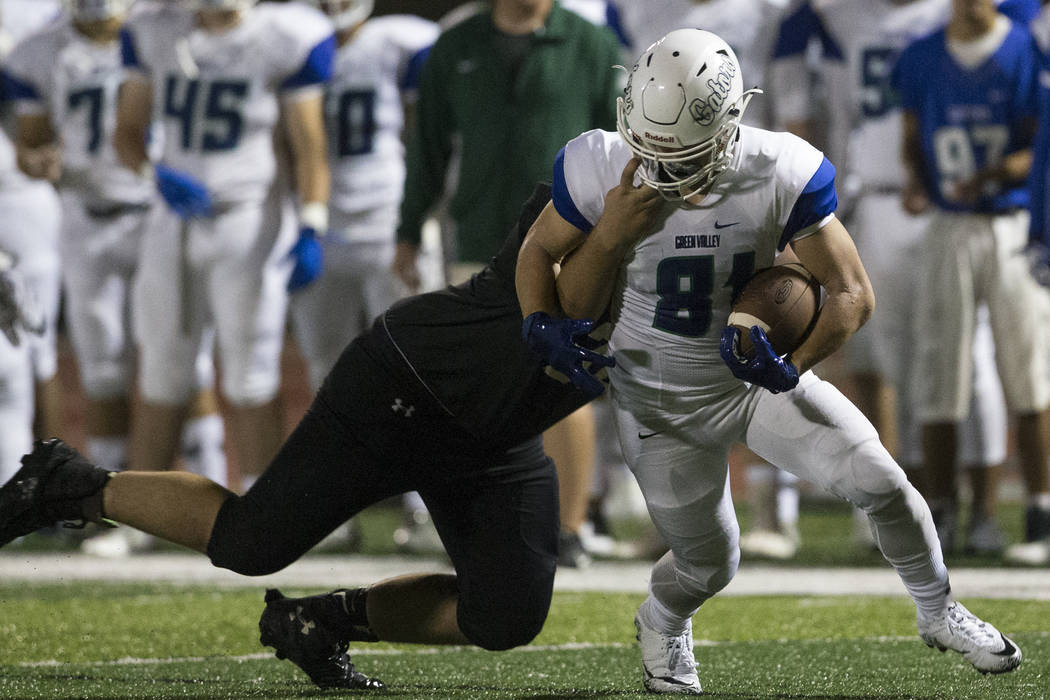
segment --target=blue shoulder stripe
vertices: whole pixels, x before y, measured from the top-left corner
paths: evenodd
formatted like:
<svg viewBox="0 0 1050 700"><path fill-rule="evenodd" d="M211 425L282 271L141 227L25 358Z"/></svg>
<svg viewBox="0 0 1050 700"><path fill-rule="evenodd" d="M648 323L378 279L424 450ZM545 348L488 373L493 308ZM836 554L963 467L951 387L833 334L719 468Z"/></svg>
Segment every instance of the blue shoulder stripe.
<svg viewBox="0 0 1050 700"><path fill-rule="evenodd" d="M431 45L421 49L411 56L408 62L405 72L400 85L400 89L405 90L413 90L418 89L423 68L432 47Z"/></svg>
<svg viewBox="0 0 1050 700"><path fill-rule="evenodd" d="M293 89L323 83L329 80L332 74L334 58L337 47L336 38L333 34L315 46L308 55L301 68L281 84L282 90Z"/></svg>
<svg viewBox="0 0 1050 700"><path fill-rule="evenodd" d="M606 2L605 13L606 24L613 32L622 46L630 48L633 42L623 26L617 6L612 2Z"/></svg>
<svg viewBox="0 0 1050 700"><path fill-rule="evenodd" d="M569 223L586 233L590 232L593 227L587 219L579 212L568 191L564 170L564 152L566 148L562 147L556 156L554 163L552 198L556 211Z"/></svg>
<svg viewBox="0 0 1050 700"><path fill-rule="evenodd" d="M135 45L134 38L128 29L122 28L119 33L122 65L126 67L130 67L142 69L143 67L138 57Z"/></svg>
<svg viewBox="0 0 1050 700"><path fill-rule="evenodd" d="M837 209L837 194L834 186L835 168L825 156L820 165L800 194L793 207L778 243L778 250L783 250L796 233L818 223Z"/></svg>
<svg viewBox="0 0 1050 700"><path fill-rule="evenodd" d="M5 100L17 100L22 99L33 100L37 100L41 99L40 95L35 87L30 83L15 77L5 70L2 74L3 90Z"/></svg>

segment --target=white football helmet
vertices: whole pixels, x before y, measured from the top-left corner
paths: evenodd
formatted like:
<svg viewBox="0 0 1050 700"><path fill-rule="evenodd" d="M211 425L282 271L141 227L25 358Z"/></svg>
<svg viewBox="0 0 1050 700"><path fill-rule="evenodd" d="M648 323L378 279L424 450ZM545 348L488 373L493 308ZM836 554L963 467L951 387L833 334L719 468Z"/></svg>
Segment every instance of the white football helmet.
<svg viewBox="0 0 1050 700"><path fill-rule="evenodd" d="M91 22L107 20L116 17L126 15L130 7L132 0L63 0L63 6L70 17L77 22Z"/></svg>
<svg viewBox="0 0 1050 700"><path fill-rule="evenodd" d="M665 198L676 201L707 192L728 166L734 154L740 118L757 89L744 91L739 62L730 46L714 33L698 29L679 29L669 33L646 49L631 70L623 96L617 100L617 123L619 133L643 164L638 170L642 182L658 190Z"/></svg>
<svg viewBox="0 0 1050 700"><path fill-rule="evenodd" d="M329 16L337 30L349 29L363 21L372 13L374 6L374 0L310 0L310 3Z"/></svg>

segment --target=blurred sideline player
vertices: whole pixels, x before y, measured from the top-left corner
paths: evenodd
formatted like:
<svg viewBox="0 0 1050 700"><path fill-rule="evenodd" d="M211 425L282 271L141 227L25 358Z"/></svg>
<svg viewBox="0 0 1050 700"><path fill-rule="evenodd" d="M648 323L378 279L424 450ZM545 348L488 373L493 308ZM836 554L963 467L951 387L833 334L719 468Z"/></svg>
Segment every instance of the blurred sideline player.
<svg viewBox="0 0 1050 700"><path fill-rule="evenodd" d="M0 219L0 244L16 257L27 295L43 315L43 334L30 334L26 340L32 362L33 373L32 392L19 400L27 402L34 416L34 434L46 437L62 430L63 418L62 393L57 374L57 327L60 297L60 266L58 244L61 215L58 198L51 184L28 178L18 170L13 143L13 110L5 106L5 112L10 112L4 120L4 130L0 130L0 211L6 212ZM0 56L4 55L24 36L53 19L61 9L57 0L0 0ZM4 84L4 101L12 99L12 86Z"/></svg>
<svg viewBox="0 0 1050 700"><path fill-rule="evenodd" d="M222 390L230 405L228 429L243 475L258 475L281 441L280 407L276 399L288 288L302 289L320 273L322 252L318 239L328 227L329 174L325 157L322 84L330 76L335 44L330 23L319 11L297 4L255 4L249 0L187 0L148 7L132 16L122 32L123 63L128 73L119 95L115 145L121 163L154 178L165 203L151 208L133 300L136 338L140 345L140 386L144 402L133 418L130 464L135 469L166 469L173 463L175 440L192 394L194 361L204 333L214 325L222 371ZM280 115L294 162L301 234L295 243L281 235L281 203L274 186L276 167L272 132ZM151 165L145 146L150 123L162 133L163 154L156 166Z"/></svg>
<svg viewBox="0 0 1050 700"><path fill-rule="evenodd" d="M8 61L7 74L19 91L17 140L20 164L29 176L57 182L61 192L63 209L62 252L67 321L87 402L87 452L93 461L111 470L126 467L132 384L136 365L131 329L130 293L146 216L153 193L153 183L118 164L112 145L117 93L122 74L118 35L130 4L129 0L66 0L67 15L20 42ZM209 350L198 359L197 385L202 391L195 404L195 417L185 425L181 447L185 468L225 484L226 466L222 445L223 427L210 386L214 382ZM111 537L84 543L90 551L105 554L104 541L124 539Z"/></svg>
<svg viewBox="0 0 1050 700"><path fill-rule="evenodd" d="M1050 193L1050 5L1044 2L1041 13L1031 24L1031 29L1041 53L1038 80L1038 106L1039 126L1035 137L1032 169L1030 177L1031 215L1029 231L1029 252L1038 281L1045 287L1050 285ZM1012 562L1033 565L1045 565L1050 562L1050 475L1046 472L1050 467L1039 469L1037 465L1031 464L1025 474L1027 493L1024 543L1011 545L1007 550L1006 559Z"/></svg>
<svg viewBox="0 0 1050 700"><path fill-rule="evenodd" d="M897 152L885 144L900 142L901 111L889 83L889 72L900 51L914 40L946 24L951 0L910 0L874 3L857 0L830 3L805 2L784 20L773 65L777 119L800 136L816 129L804 77L805 53L811 40L820 41L822 66L831 98L829 133L831 151L845 164L843 181L850 197L850 228L880 301L872 318L843 349L858 406L873 423L889 449L924 493L917 419L913 415L914 362L911 324L917 303L918 264L929 217L909 215L900 204L900 190L906 178ZM995 519L998 467L1006 458L1006 424L1002 393L994 368L994 348L985 308L981 307L974 345L974 393L959 449L970 479L973 502L966 538L967 551L991 555L1002 551L1003 538ZM937 524L944 553L951 553L955 544L955 513L947 511ZM857 526L855 536L861 542L869 533L866 521Z"/></svg>
<svg viewBox="0 0 1050 700"><path fill-rule="evenodd" d="M918 416L922 426L922 450L931 506L939 523L951 517L956 504L956 424L964 418L971 402L972 348L978 303L986 302L996 346L996 361L1008 407L1016 415L1018 456L1031 494L1034 474L1044 486L1050 443L1050 363L1047 356L1046 319L1048 298L1032 278L1024 255L1028 224L1026 178L1030 170L1035 114L1034 95L1038 55L1028 30L999 13L991 0L954 0L948 27L906 47L893 69L891 82L900 95L904 113L902 155L907 172L901 200L906 211L915 214L934 208L923 249L917 298L922 299L912 323L916 347L915 381Z"/></svg>
<svg viewBox="0 0 1050 700"><path fill-rule="evenodd" d="M311 0L334 22L339 47L325 95L326 132L332 184L329 233L323 240L324 270L318 280L292 297L289 307L296 339L306 359L312 392L316 392L349 341L368 328L373 319L409 290L392 269L397 223L405 176L403 132L411 120L422 50L437 38L437 24L412 15L398 15L368 19L374 4L372 0ZM442 549L423 503L414 492L405 496L405 524L394 533L398 546L415 552Z"/></svg>

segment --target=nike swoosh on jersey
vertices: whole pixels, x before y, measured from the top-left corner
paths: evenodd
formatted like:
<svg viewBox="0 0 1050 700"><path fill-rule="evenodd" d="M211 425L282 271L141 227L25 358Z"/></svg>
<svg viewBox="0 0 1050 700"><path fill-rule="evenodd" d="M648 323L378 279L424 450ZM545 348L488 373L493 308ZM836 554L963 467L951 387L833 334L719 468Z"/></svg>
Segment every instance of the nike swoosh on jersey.
<svg viewBox="0 0 1050 700"><path fill-rule="evenodd" d="M726 224L719 224L717 219L714 224L714 229L722 229L736 225L740 222L734 222Z"/></svg>
<svg viewBox="0 0 1050 700"><path fill-rule="evenodd" d="M644 440L660 434L663 432L661 430L656 432L648 433L644 434L640 432L638 434L638 438Z"/></svg>

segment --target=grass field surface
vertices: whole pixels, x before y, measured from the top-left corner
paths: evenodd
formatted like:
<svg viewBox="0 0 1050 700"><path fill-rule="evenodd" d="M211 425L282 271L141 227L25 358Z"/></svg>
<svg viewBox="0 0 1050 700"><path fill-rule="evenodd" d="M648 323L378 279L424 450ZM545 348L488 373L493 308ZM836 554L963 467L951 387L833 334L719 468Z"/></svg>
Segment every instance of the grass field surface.
<svg viewBox="0 0 1050 700"><path fill-rule="evenodd" d="M388 683L385 693L345 693L318 690L292 663L277 660L259 644L257 622L263 607L263 582L239 577L220 586L107 581L106 568L92 580L78 580L70 544L36 536L0 552L6 579L0 580L0 699L47 699L386 697L474 699L645 698L632 619L643 596L646 566L633 565L630 592L558 590L544 631L530 646L495 654L471 648L365 644L350 647L357 668ZM1050 596L1039 594L1038 576L1044 575L1050 592L1050 571L1013 571L1024 576L1033 599L1002 599L996 591L962 600L974 612L1011 635L1025 654L1019 670L1002 676L982 676L958 655L928 649L916 635L913 605L897 586L892 595L859 595L845 587L847 595L731 595L734 587L707 603L693 621L697 660L706 695L723 698L833 698L981 700L1050 699ZM803 547L792 566L852 567L885 575L888 568L877 553L857 548L849 543L849 510L834 504L810 503L804 508L801 523ZM397 517L381 509L363 518L364 550L379 562L392 552L390 534ZM949 566L971 575L995 575L996 560L953 556ZM799 571L772 566L762 570L772 592L794 589ZM32 578L30 557L18 558L20 553L52 557L53 576ZM326 583L283 585L286 595L305 595L325 590ZM134 560L109 563L114 576L136 570ZM1018 508L1004 512L1004 524L1020 521ZM739 583L756 567L745 560Z"/></svg>
<svg viewBox="0 0 1050 700"><path fill-rule="evenodd" d="M251 698L338 697L345 694L317 689L289 662L276 660L258 643L257 621L263 602L260 589L224 590L148 585L79 584L0 587L0 698ZM1045 630L1050 602L967 600L971 608L1011 633L1026 655L1019 671L1001 676L981 676L958 656L929 650L916 636L912 603L901 597L763 597L714 598L694 620L697 658L705 692L716 698L969 698L983 700L1050 697L1050 635ZM457 646L447 648L376 644L350 648L358 668L389 683L384 696L403 698L644 698L632 621L640 594L557 593L546 627L531 646L497 654Z"/></svg>

